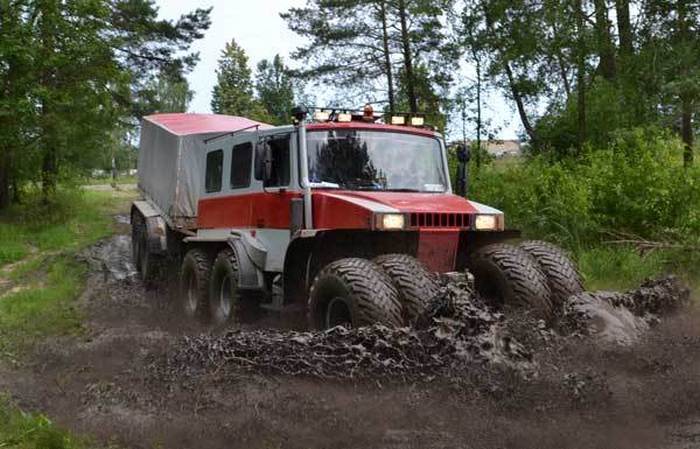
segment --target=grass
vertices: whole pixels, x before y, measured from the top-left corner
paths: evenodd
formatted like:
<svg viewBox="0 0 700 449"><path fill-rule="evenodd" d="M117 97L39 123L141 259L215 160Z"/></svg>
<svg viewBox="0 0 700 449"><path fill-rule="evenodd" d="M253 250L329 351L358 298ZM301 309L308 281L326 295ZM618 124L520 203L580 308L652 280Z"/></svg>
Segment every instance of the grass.
<svg viewBox="0 0 700 449"><path fill-rule="evenodd" d="M108 185L112 183L112 177L103 177L101 178L86 178L83 183L85 185ZM118 184L137 184L138 181L137 176L118 176L116 182Z"/></svg>
<svg viewBox="0 0 700 449"><path fill-rule="evenodd" d="M133 198L129 192L101 192L69 189L60 191L51 203L43 204L38 198L28 197L24 203L0 214L0 280L15 288L0 292L0 360L17 361L33 345L45 338L79 334L82 330L82 315L75 302L83 288L87 267L75 258L77 252L114 232L113 214L120 210L126 210L126 203ZM7 399L0 396L0 448L45 449L80 449L88 447L87 442L62 430L43 415L25 413L17 408Z"/></svg>
<svg viewBox="0 0 700 449"><path fill-rule="evenodd" d="M45 337L75 334L81 331L81 316L73 301L78 297L82 288L86 267L76 261L70 256L60 256L44 259L46 267L35 266L36 270L27 276L29 282L23 287L27 287L0 299L0 354L7 358L15 359L19 357L19 353L40 339Z"/></svg>
<svg viewBox="0 0 700 449"><path fill-rule="evenodd" d="M0 448L15 449L80 449L88 447L86 442L64 431L56 426L46 417L42 415L24 413L14 406L8 399L0 397Z"/></svg>
<svg viewBox="0 0 700 449"><path fill-rule="evenodd" d="M586 282L587 290L621 290L628 289L638 286L644 279L665 274L667 270L667 262L666 255L660 252L653 252L641 256L635 249L628 247L607 247L601 246L580 251L576 256L580 270Z"/></svg>
<svg viewBox="0 0 700 449"><path fill-rule="evenodd" d="M50 204L42 204L38 197L30 197L22 204L0 214L0 266L21 260L31 254L61 251L75 251L111 234L113 220L109 213L115 210L115 205L128 198L128 194L119 194L122 198L110 192L69 190L60 192Z"/></svg>

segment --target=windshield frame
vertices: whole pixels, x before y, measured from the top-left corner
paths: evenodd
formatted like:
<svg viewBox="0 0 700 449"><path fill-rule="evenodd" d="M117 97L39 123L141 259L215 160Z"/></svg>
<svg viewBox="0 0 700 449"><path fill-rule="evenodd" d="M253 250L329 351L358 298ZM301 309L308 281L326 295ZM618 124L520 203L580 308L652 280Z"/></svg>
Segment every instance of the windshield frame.
<svg viewBox="0 0 700 449"><path fill-rule="evenodd" d="M345 187L336 187L311 185L311 189L320 190L336 190L366 192L408 193L421 194L452 194L452 189L449 168L444 140L440 134L436 133L429 134L424 132L418 133L403 129L388 129L358 126L356 127L337 127L322 128L314 127L306 130L307 140L304 144L308 146L308 135L313 133L320 132L326 133L335 130L339 131L346 130L352 130L366 132L412 135L418 138L430 139L435 140L438 144L440 152L440 158L439 169L444 179L444 189L440 191L418 190L390 189L353 189ZM309 163L308 158L309 152L307 148L307 159L303 162L300 154L298 158L300 163L298 169L301 174L301 163L306 164L308 170ZM303 183L300 174L299 179L299 185L303 188Z"/></svg>

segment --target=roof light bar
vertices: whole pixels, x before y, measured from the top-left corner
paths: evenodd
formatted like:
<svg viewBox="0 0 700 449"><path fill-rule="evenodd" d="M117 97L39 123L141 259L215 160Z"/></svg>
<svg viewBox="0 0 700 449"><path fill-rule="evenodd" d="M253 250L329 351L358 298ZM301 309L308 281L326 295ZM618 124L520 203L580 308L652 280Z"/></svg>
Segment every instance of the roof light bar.
<svg viewBox="0 0 700 449"><path fill-rule="evenodd" d="M391 124L394 125L405 125L406 123L406 118L403 116L391 116Z"/></svg>
<svg viewBox="0 0 700 449"><path fill-rule="evenodd" d="M425 122L425 121L424 117L419 117L415 116L411 118L411 125L417 127L424 126Z"/></svg>
<svg viewBox="0 0 700 449"><path fill-rule="evenodd" d="M337 121L340 122L351 122L352 120L352 114L348 113L339 113L337 116Z"/></svg>
<svg viewBox="0 0 700 449"><path fill-rule="evenodd" d="M313 117L315 121L321 122L325 122L329 120L330 118L330 112L326 111L318 110L320 111L315 111Z"/></svg>

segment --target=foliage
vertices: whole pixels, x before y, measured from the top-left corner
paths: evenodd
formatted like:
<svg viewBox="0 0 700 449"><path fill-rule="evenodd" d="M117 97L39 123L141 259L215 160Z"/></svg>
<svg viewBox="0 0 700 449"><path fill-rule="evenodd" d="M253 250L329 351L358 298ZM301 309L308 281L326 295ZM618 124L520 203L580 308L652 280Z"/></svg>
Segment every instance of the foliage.
<svg viewBox="0 0 700 449"><path fill-rule="evenodd" d="M89 447L87 443L60 429L46 417L42 415L22 412L7 398L0 397L0 447L8 449L77 449Z"/></svg>
<svg viewBox="0 0 700 449"><path fill-rule="evenodd" d="M142 115L151 112L149 82L159 73L172 80L181 79L184 72L192 68L197 59L197 54L187 52L190 46L209 25L209 10L197 9L175 21L159 20L154 0L70 0L66 1L46 0L31 2L1 0L0 5L0 140L0 209L19 199L22 189L28 182L41 183L45 200L52 194L62 176L101 158L116 129L134 124Z"/></svg>
<svg viewBox="0 0 700 449"><path fill-rule="evenodd" d="M276 55L271 61L264 59L258 63L256 72L255 88L259 101L267 112L271 119L269 122L275 125L281 125L291 123L290 113L294 106L295 93L294 88L294 83L290 75L289 71L280 55Z"/></svg>
<svg viewBox="0 0 700 449"><path fill-rule="evenodd" d="M22 205L16 205L0 214L0 266L19 260L33 252L46 252L74 250L82 247L108 235L111 230L111 218L104 212L114 207L115 200L112 196L101 192L66 190L61 189L50 203L43 202L39 193L29 194Z"/></svg>
<svg viewBox="0 0 700 449"><path fill-rule="evenodd" d="M451 7L452 1L400 0L342 0L338 1L312 0L303 8L293 8L282 15L291 30L306 38L307 44L299 47L293 55L295 59L304 61L306 69L297 71L297 76L333 86L342 86L343 93L362 102L385 103L389 112L404 108L411 112L419 112L419 106L431 105L436 87L445 88L450 80L450 67L444 17Z"/></svg>
<svg viewBox="0 0 700 449"><path fill-rule="evenodd" d="M217 84L213 87L211 105L213 113L241 116L264 122L271 120L269 116L262 105L254 97L254 86L252 78L252 72L248 64L248 57L243 48L238 45L235 40L231 40L222 51L218 64L217 75Z"/></svg>
<svg viewBox="0 0 700 449"><path fill-rule="evenodd" d="M682 145L667 132L656 129L633 129L616 133L610 146L601 148L587 147L585 154L576 159L568 158L557 161L548 160L545 155L536 156L526 162L503 169L490 165L473 172L470 191L475 199L498 207L505 211L509 225L523 229L529 236L554 240L572 247L599 242L611 233L627 233L649 239L698 240L700 231L700 168L685 169L682 163Z"/></svg>

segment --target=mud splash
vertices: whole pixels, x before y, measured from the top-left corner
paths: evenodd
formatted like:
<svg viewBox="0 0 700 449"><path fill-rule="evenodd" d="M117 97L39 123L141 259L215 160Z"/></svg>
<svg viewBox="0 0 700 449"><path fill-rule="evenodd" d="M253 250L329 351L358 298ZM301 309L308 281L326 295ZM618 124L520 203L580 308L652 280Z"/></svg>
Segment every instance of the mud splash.
<svg viewBox="0 0 700 449"><path fill-rule="evenodd" d="M130 237L126 235L118 235L100 242L92 247L80 256L90 264L93 272L102 272L104 275L104 281L130 281L136 279L138 274L132 260L132 250Z"/></svg>
<svg viewBox="0 0 700 449"><path fill-rule="evenodd" d="M302 332L274 330L236 330L220 335L208 334L182 338L164 360L155 361L152 367L159 375L170 379L193 378L212 372L235 375L241 372L253 372L322 378L353 379L431 380L437 376L447 379L461 377L466 370L479 366L499 366L528 375L538 368L532 356L558 343L554 340L575 336L590 336L604 344L631 345L658 320L659 315L675 309L689 300L689 290L673 277L647 282L637 289L624 293L602 292L577 294L566 300L557 335L542 322L523 316L506 319L481 301L466 278L441 277L439 295L430 300L425 312L413 326L394 329L379 325L356 329L335 328L324 332Z"/></svg>
<svg viewBox="0 0 700 449"><path fill-rule="evenodd" d="M690 290L675 277L671 276L656 280L647 280L638 288L624 293L616 292L584 292L570 297L565 303L561 329L566 333L579 333L594 337L599 343L629 346L636 342L650 327L658 323L660 316L675 310L689 302Z"/></svg>

